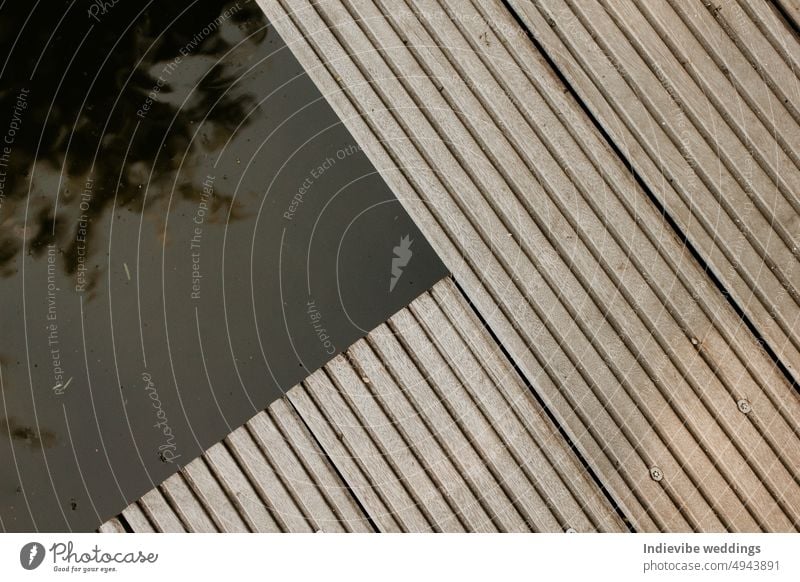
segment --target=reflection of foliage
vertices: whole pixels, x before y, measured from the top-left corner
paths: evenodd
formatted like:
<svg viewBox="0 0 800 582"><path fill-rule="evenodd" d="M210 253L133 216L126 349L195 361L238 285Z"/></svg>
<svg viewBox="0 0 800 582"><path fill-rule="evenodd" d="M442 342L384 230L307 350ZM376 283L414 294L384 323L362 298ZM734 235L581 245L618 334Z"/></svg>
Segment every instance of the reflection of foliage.
<svg viewBox="0 0 800 582"><path fill-rule="evenodd" d="M208 149L228 137L252 105L254 99L241 90L226 92L238 73L226 63L214 64L233 44L263 26L263 16L254 1L199 0L182 3L153 2L140 16L136 16L147 3L120 1L95 21L86 14L91 1L50 0L37 4L32 15L30 2L5 2L0 9L0 54L9 56L0 74L0 141L5 134L20 88L30 89L29 106L12 147L0 215L0 274L7 276L15 271L14 261L25 243L31 254L40 254L48 243L56 243L63 249L65 271L73 273L77 265L75 236L80 194L90 173L94 184L90 206L86 213L90 222L107 211L116 195L116 206L142 212L144 184L153 173L147 196L149 204L166 195L197 126L202 120L204 141L191 147ZM173 62L189 44L174 74L170 75L143 120L136 115L166 64ZM56 182L38 183L45 168L63 176L55 215ZM184 197L198 197L198 189L182 173L177 192ZM205 35L201 32L226 9L238 5L231 16ZM182 69L195 70L206 67L187 84L179 101ZM30 188L41 193L30 198L29 221L37 221L23 229L23 209ZM190 90L194 91L185 105L177 107ZM252 46L262 38L251 37L244 46ZM34 162L36 166L33 185L29 182Z"/></svg>

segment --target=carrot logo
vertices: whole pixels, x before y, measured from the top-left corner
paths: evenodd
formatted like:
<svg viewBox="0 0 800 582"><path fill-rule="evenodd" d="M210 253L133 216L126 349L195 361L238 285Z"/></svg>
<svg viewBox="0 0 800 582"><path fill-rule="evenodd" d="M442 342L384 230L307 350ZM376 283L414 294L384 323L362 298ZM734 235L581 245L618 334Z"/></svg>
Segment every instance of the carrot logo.
<svg viewBox="0 0 800 582"><path fill-rule="evenodd" d="M394 256L392 263L391 276L389 289L390 293L392 292L403 273L403 269L409 262L412 257L413 253L411 249L413 242L408 235L401 238L399 245L393 248Z"/></svg>

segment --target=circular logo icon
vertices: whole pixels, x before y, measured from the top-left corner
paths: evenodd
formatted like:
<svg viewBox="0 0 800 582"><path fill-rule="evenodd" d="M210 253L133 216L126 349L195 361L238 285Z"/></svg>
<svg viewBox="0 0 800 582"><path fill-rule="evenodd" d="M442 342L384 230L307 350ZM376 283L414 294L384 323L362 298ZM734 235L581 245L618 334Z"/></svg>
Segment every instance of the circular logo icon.
<svg viewBox="0 0 800 582"><path fill-rule="evenodd" d="M33 570L40 566L45 557L45 549L43 545L37 542L30 542L23 546L20 552L20 562L23 568L27 570Z"/></svg>

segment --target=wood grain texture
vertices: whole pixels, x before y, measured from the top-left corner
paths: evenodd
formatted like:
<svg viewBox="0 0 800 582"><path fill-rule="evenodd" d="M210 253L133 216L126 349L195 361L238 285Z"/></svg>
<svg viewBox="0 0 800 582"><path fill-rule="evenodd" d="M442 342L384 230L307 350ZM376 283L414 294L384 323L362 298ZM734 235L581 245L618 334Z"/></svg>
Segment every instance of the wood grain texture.
<svg viewBox="0 0 800 582"><path fill-rule="evenodd" d="M798 75L799 42L764 2L577 3L556 1L534 4L525 0L511 1L524 22L700 254L792 374L798 380L798 276L798 232L800 228L797 149L800 90Z"/></svg>
<svg viewBox="0 0 800 582"><path fill-rule="evenodd" d="M251 531L620 531L796 531L800 526L800 398L717 285L718 280L792 375L798 370L797 299L798 122L797 42L774 9L762 3L613 2L509 1L544 55L500 0L259 0L261 7L451 270L454 278L440 283L204 455L210 474L195 466L153 498L139 502L146 512L140 527L227 529L222 514L238 515ZM227 506L198 512L197 503Z"/></svg>
<svg viewBox="0 0 800 582"><path fill-rule="evenodd" d="M388 5L355 2L281 3L287 18L273 5L271 18L335 105L362 143L378 143L367 150L378 167L414 168L402 174L387 172L390 181L486 321L583 452L640 529L793 529L797 514L796 483L779 457L788 454L784 437L796 442L797 401L788 385L628 173L529 43L521 43L509 13L480 4L421 2ZM735 407L744 392L759 396L769 420L762 427L781 427L780 434L766 435ZM670 483L652 481L649 469L669 465ZM770 460L761 465L748 454L750 446L760 446Z"/></svg>

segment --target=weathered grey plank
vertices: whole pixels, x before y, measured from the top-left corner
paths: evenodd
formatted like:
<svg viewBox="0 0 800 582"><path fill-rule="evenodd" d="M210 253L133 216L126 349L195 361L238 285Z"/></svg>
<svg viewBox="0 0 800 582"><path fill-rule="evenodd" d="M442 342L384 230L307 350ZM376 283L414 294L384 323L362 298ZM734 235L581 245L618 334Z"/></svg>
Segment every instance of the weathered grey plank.
<svg viewBox="0 0 800 582"><path fill-rule="evenodd" d="M135 502L127 507L121 514L130 526L133 532L142 533L152 533L155 531L152 525L149 521L137 502Z"/></svg>
<svg viewBox="0 0 800 582"><path fill-rule="evenodd" d="M673 34L689 34L680 18L669 19L669 33L662 38L641 13L656 9L651 5L609 4L548 2L538 6L522 0L513 3L532 31L637 170L791 372L797 378L799 325L797 249L798 207L796 184L798 172L795 162L785 162L787 146L768 136L796 135L797 73L781 61L741 9L736 13L693 4L681 10L693 15L686 20L698 20L700 11L713 10L739 47L748 47L750 59L759 58L757 75L773 81L749 87L751 92L760 91L762 104L775 113L756 121L747 100L736 87L724 89L728 83L720 71L709 76L710 66L690 77L697 63L708 62L709 56L694 43L694 50L677 58L666 43ZM720 27L704 16L701 40L711 47ZM797 39L784 34L782 43L792 55L797 53ZM718 82L713 91L697 85L707 77ZM731 78L743 79L741 59ZM736 51L728 49L729 59L737 59ZM794 113L795 121L788 121L787 113ZM794 98L779 92L789 90ZM662 12L672 8L658 5Z"/></svg>
<svg viewBox="0 0 800 582"><path fill-rule="evenodd" d="M164 487L178 515L159 494L140 503L159 529L226 527L210 505L222 504L255 530L371 530L362 508L379 530L620 530L622 522L529 391L531 386L636 529L643 530L795 530L800 522L799 398L673 232L499 1L261 0L260 4L446 262L480 319L451 282L441 283L287 396L227 440L238 462L221 445L204 455L214 475L199 469ZM593 113L793 374L797 361L797 258L798 124L797 41L763 2L717 4L529 2L512 0L521 17Z"/></svg>
<svg viewBox="0 0 800 582"><path fill-rule="evenodd" d="M447 437L442 444L444 428L440 421L434 424L426 421L425 415L414 408L403 388L398 383L366 341L359 341L347 351L364 376L368 391L364 390L361 396L370 406L379 406L387 416L386 422L391 422L402 435L403 442L417 453L426 471L432 477L452 508L453 514L462 520L467 531L489 532L498 531L480 498L491 494L485 489L479 489L470 479L470 473L475 470L457 461L464 456L464 450L471 445L463 438L456 440ZM390 333L387 327L382 327L371 334ZM474 460L482 465L476 454ZM448 417L444 422L453 422Z"/></svg>
<svg viewBox="0 0 800 582"><path fill-rule="evenodd" d="M266 413L262 412L250 420L247 424L262 452L281 477L282 481L290 491L298 506L307 517L313 530L318 531L340 532L345 531L337 516L317 487L312 481L299 460Z"/></svg>
<svg viewBox="0 0 800 582"><path fill-rule="evenodd" d="M256 491L251 483L224 444L220 443L211 447L204 455L212 470L219 480L229 499L231 499L250 530L256 532L281 532L280 526Z"/></svg>
<svg viewBox="0 0 800 582"><path fill-rule="evenodd" d="M171 533L182 533L186 531L185 526L173 509L161 493L160 489L156 488L144 495L139 501L139 505L144 513L160 532Z"/></svg>
<svg viewBox="0 0 800 582"><path fill-rule="evenodd" d="M424 467L415 451L403 437L372 396L366 389L365 379L357 375L345 357L337 357L326 366L329 375L353 412L355 420L376 444L381 454L392 467L398 475L398 479L404 483L418 506L436 531L464 532L463 525Z"/></svg>
<svg viewBox="0 0 800 582"><path fill-rule="evenodd" d="M421 504L421 500L403 477L394 460L381 449L380 444L374 436L368 432L342 397L338 388L326 372L312 374L304 383L314 400L341 436L340 439L362 466L369 478L369 482L383 495L390 510L406 531L430 531L434 529L434 524Z"/></svg>
<svg viewBox="0 0 800 582"><path fill-rule="evenodd" d="M477 307L532 378L539 374L536 368L565 355L559 369L544 367L559 385L577 370L586 390L582 412L563 399L557 405L557 414L593 451L588 457L615 486L623 505L633 503L637 523L646 530L651 512L661 527L715 529L790 528L796 507L781 494L785 485L796 486L785 466L775 462L776 433L767 441L735 408L737 392L767 393L763 407L793 439L791 410L782 421L775 402L783 404L788 388L712 287L642 194L635 191L624 171L574 103L570 103L530 46L517 49L536 70L525 72L495 33L470 16L476 9L448 3L449 15L433 2L412 2L419 14L444 14L433 27L379 3L402 36L391 33L382 15L354 14L371 9L368 2L321 2L312 8L301 2L287 2L293 21L311 40L308 69L323 84L338 76L347 93L347 100L330 95L355 130L391 144L392 152L369 151L379 165L381 158L415 170L392 184L427 203L424 209L408 204ZM657 484L650 479L649 468L669 463L670 482ZM605 433L588 431L586 419L608 413ZM764 465L753 461L746 450L755 444L770 454ZM615 452L603 443L621 432L629 443ZM696 347L709 335L718 360ZM305 43L278 14L270 15L278 28L285 23L299 46ZM542 388L544 401L572 396ZM319 71L319 56L324 54L333 76ZM732 439L736 445L723 459L718 451ZM601 207L595 193L604 192L611 207ZM465 251L466 261L451 249L452 239ZM364 121L354 119L353 108L370 114ZM707 396L703 382L710 380L716 386ZM741 437L734 432L744 422L749 427ZM630 462L637 456L645 463L641 470ZM617 453L628 464L618 471ZM644 394L633 390L640 383L648 388ZM378 53L369 44L392 48ZM371 87L366 77L381 81ZM481 245L492 244L492 255Z"/></svg>
<svg viewBox="0 0 800 582"><path fill-rule="evenodd" d="M474 374L482 378L481 391L486 391L488 386L496 386L506 403L500 405L499 410L507 409L525 429L538 450L533 450L532 454L545 456L540 462L541 474L549 491L548 498L563 498L556 505L564 520L566 528L581 531L596 529L603 531L617 531L621 526L619 515L615 513L575 456L565 445L563 437L557 433L511 363L487 332L462 295L449 280L432 288L433 302L420 301L412 305L412 309L441 311L441 315L434 314L434 320L426 323L429 335L435 341L446 347L446 335L437 332L438 325L451 326L458 335L449 346L449 350L457 349L457 355L449 360L462 372L478 363L483 368ZM528 440L522 437L519 442Z"/></svg>
<svg viewBox="0 0 800 582"><path fill-rule="evenodd" d="M188 531L202 533L213 533L218 531L208 514L204 505L199 502L183 477L182 473L178 473L165 480L160 487L164 495L185 525Z"/></svg>
<svg viewBox="0 0 800 582"><path fill-rule="evenodd" d="M118 519L112 518L100 526L98 530L99 533L126 533L125 529Z"/></svg>
<svg viewBox="0 0 800 582"><path fill-rule="evenodd" d="M224 490L212 473L203 457L201 457L188 464L182 471L183 477L191 487L219 531L228 532L248 532L249 528Z"/></svg>
<svg viewBox="0 0 800 582"><path fill-rule="evenodd" d="M401 518L392 509L378 485L383 485L382 481L374 482L358 457L351 451L342 431L326 417L311 397L305 386L293 388L288 394L288 398L313 433L333 465L336 466L351 490L381 532L397 532L403 529ZM318 377L324 374L322 371L316 373ZM329 381L325 384L332 389Z"/></svg>
<svg viewBox="0 0 800 582"><path fill-rule="evenodd" d="M268 410L275 423L285 436L287 442L302 460L311 481L317 489L316 494L323 496L333 509L339 522L348 532L365 532L374 531L366 517L358 506L346 485L335 472L330 462L312 438L307 428L302 423L295 412L287 405L285 400L279 400L272 404Z"/></svg>
<svg viewBox="0 0 800 582"><path fill-rule="evenodd" d="M284 531L301 532L311 532L316 531L311 525L308 518L281 479L275 469L264 455L245 427L241 427L226 437L226 441L229 445L234 456L247 475L262 500L270 510L273 516Z"/></svg>

